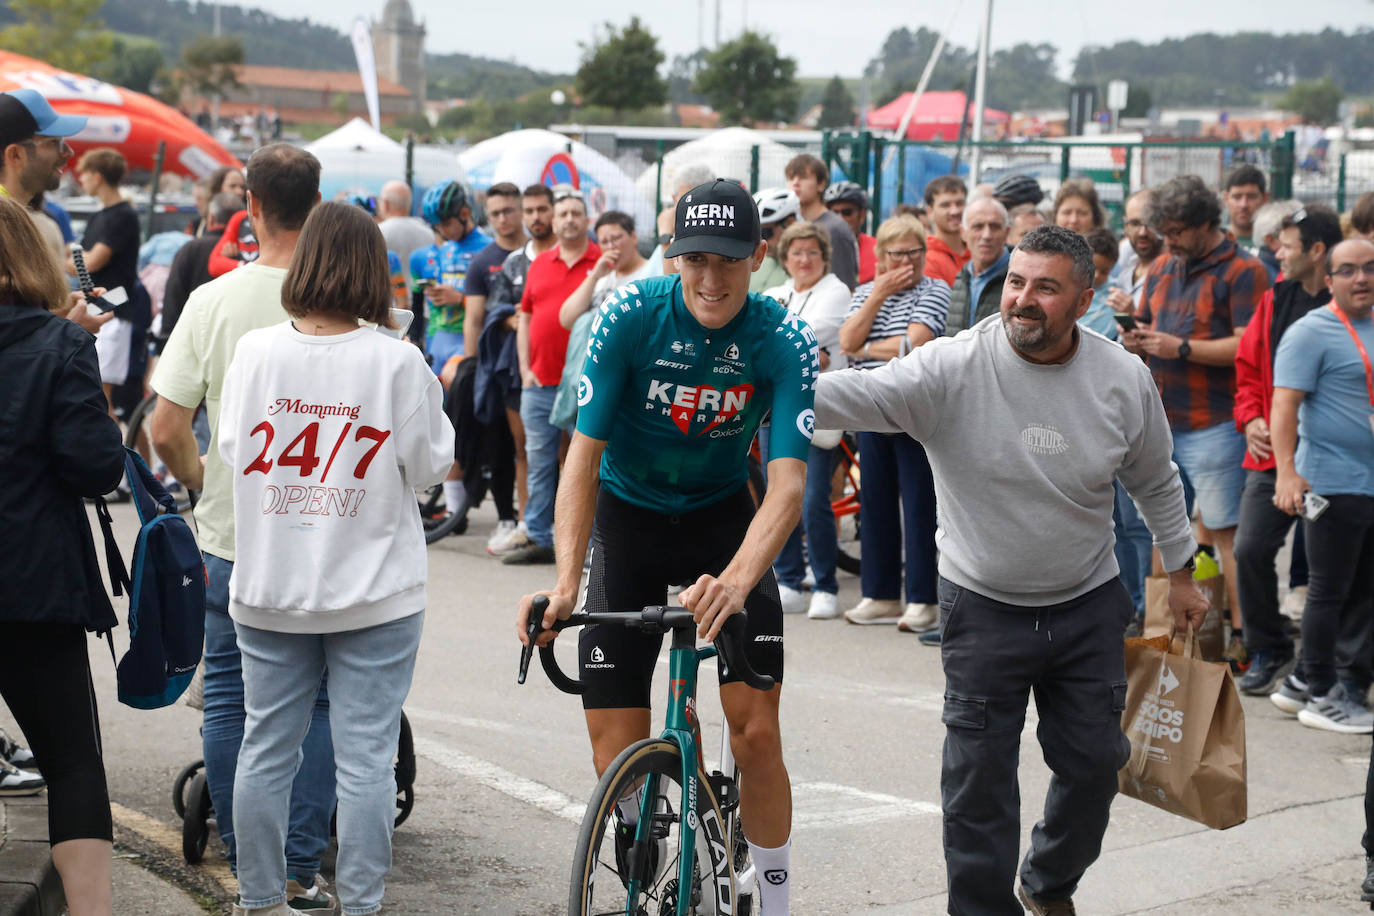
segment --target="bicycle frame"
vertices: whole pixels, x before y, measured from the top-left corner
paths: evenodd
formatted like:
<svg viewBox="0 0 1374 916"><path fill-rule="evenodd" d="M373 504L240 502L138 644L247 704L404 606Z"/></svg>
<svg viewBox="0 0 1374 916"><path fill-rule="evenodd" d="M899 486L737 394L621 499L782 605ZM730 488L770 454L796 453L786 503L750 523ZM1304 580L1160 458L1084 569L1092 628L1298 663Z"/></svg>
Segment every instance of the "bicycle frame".
<svg viewBox="0 0 1374 916"><path fill-rule="evenodd" d="M698 774L704 771L699 722L696 713L696 693L700 663L719 654L714 646L695 647L695 631L688 629L673 630L669 659L669 701L660 738L673 741L680 748L682 764L679 835L678 894L676 909L678 916L686 916L690 909L696 853L696 835L700 825L697 813L698 792L703 790L699 783ZM658 775L646 775L635 839L637 844L646 840L651 829L658 792ZM730 884L730 854L728 847L721 849L717 862L707 863L715 884ZM641 890L636 877L630 881L627 891L627 912ZM724 824L718 824L718 834L725 837ZM715 791L709 785L704 791Z"/></svg>

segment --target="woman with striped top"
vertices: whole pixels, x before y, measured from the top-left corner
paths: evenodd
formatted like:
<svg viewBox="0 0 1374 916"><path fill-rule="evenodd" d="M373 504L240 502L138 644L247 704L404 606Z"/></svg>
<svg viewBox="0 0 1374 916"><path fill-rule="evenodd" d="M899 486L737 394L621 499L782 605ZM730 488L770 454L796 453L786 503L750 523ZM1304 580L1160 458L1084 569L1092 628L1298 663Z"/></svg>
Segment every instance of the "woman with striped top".
<svg viewBox="0 0 1374 916"><path fill-rule="evenodd" d="M860 517L862 561L862 600L844 615L849 622L862 625L898 623L899 629L920 633L938 626L935 532L936 511L932 472L922 446L908 436L862 432L858 434L863 481ZM908 214L888 218L876 231L877 277L857 288L838 338L854 369L873 369L943 334L951 289L942 281L924 276L926 233L920 222ZM898 513L898 499L906 522L905 571L905 608L902 601L902 528Z"/></svg>

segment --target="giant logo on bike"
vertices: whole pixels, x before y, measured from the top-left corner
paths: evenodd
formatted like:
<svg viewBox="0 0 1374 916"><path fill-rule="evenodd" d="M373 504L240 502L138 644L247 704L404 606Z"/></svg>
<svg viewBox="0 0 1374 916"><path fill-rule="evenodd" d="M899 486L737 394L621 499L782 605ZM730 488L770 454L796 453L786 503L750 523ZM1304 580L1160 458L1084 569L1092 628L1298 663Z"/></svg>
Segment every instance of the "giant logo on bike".
<svg viewBox="0 0 1374 916"><path fill-rule="evenodd" d="M753 396L754 386L750 384L741 384L721 390L707 385L682 385L651 379L645 398L645 410L660 410L685 435L703 436L708 434L713 438L737 434L743 428L737 424L726 426L739 419L739 414Z"/></svg>

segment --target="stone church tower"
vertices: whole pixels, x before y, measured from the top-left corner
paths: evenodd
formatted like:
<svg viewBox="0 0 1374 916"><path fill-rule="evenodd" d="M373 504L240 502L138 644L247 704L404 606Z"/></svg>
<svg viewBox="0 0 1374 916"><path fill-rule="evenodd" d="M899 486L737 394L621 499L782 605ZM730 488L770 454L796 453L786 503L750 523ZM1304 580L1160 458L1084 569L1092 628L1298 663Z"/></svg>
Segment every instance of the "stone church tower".
<svg viewBox="0 0 1374 916"><path fill-rule="evenodd" d="M381 20L373 23L371 31L375 57L379 76L405 87L411 91L416 111L421 113L426 97L426 74L424 48L426 31L423 24L416 22L408 0L387 0Z"/></svg>

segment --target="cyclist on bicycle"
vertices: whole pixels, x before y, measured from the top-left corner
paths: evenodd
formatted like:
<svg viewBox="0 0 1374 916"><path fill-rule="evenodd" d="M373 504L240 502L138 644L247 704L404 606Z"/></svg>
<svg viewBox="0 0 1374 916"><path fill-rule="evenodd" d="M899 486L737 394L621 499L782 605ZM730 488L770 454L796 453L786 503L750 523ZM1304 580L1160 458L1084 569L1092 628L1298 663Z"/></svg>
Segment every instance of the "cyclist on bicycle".
<svg viewBox="0 0 1374 916"><path fill-rule="evenodd" d="M728 674L721 676L720 695L741 777L741 820L758 873L761 913L778 916L788 913L791 785L782 759L778 712L783 667L782 612L771 564L799 518L808 446L814 422L813 389L818 370L815 337L805 322L770 299L747 292L750 276L764 258L758 211L748 194L735 182L719 179L692 189L677 202L674 239L667 254L678 259L680 274L629 283L599 308L579 389L580 413L557 497L555 545L559 576L544 620L545 627L573 613L589 536L593 547L586 603L588 611L625 610L665 603L667 586L690 581L680 600L696 617L701 637L713 640L728 615L748 610L747 649L753 668L779 682L770 692L755 691ZM589 684L583 702L598 775L627 746L650 735L650 686L661 639L618 627L586 627L579 634L580 678ZM771 408L772 435L767 494L756 511L747 486L747 454L754 433ZM632 839L640 802L633 794L620 802L619 846ZM518 628L521 642L534 594L520 601Z"/></svg>

